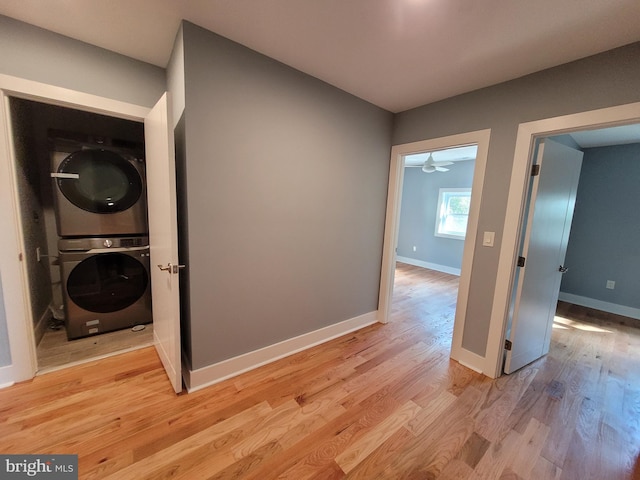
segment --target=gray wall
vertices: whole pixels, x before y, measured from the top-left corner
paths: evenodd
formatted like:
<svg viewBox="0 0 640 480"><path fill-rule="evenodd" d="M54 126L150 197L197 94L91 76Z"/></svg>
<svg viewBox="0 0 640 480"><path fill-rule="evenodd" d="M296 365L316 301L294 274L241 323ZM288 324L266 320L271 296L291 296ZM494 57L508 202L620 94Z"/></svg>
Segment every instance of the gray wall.
<svg viewBox="0 0 640 480"><path fill-rule="evenodd" d="M566 260L569 270L563 277L561 287L562 292L633 308L640 308L640 211L640 143L635 144L584 149L584 156ZM607 280L615 280L614 290L604 288Z"/></svg>
<svg viewBox="0 0 640 480"><path fill-rule="evenodd" d="M404 112L397 115L394 129L393 144L400 144L488 128L492 128L478 227L480 231L496 231L496 243L494 248L481 248L482 235L478 236L472 272L463 347L481 356L485 354L503 227L518 124L524 122L640 101L640 42L631 45L514 80Z"/></svg>
<svg viewBox="0 0 640 480"><path fill-rule="evenodd" d="M405 167L397 250L399 256L452 268L457 270L461 267L464 244L462 240L435 236L435 228L438 205L439 188L471 188L472 184L475 162L471 161L456 162L448 167L450 171L429 174L422 172L421 168ZM416 245L416 253L412 250Z"/></svg>
<svg viewBox="0 0 640 480"><path fill-rule="evenodd" d="M183 28L181 24L176 35L169 62L167 66L166 74L167 82L167 90L169 93L171 114L173 122L173 127L175 127L183 116L185 105L185 77Z"/></svg>
<svg viewBox="0 0 640 480"><path fill-rule="evenodd" d="M26 24L0 15L0 73L71 89L144 106L153 106L165 89L165 73L163 69ZM0 319L0 366L10 365L8 351L8 339L6 335L6 320L3 313ZM4 312L3 302L0 306L0 311Z"/></svg>
<svg viewBox="0 0 640 480"><path fill-rule="evenodd" d="M187 352L193 370L373 311L377 310L391 137L391 114L278 62L189 23L183 23L186 103L184 123L185 128L189 266L191 349Z"/></svg>
<svg viewBox="0 0 640 480"><path fill-rule="evenodd" d="M97 47L0 15L0 73L40 82L52 85L150 107L154 105L165 90L165 74L164 69Z"/></svg>

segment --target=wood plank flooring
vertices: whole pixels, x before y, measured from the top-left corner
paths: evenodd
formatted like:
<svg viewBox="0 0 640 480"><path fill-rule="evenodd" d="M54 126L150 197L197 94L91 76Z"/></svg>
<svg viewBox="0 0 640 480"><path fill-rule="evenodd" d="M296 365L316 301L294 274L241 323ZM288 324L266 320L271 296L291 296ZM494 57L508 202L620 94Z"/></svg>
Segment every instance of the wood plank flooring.
<svg viewBox="0 0 640 480"><path fill-rule="evenodd" d="M98 335L68 341L64 326L58 330L47 329L37 347L38 373L44 373L64 367L121 353L143 347L153 345L153 324L147 324L143 330L134 331L130 328L123 329Z"/></svg>
<svg viewBox="0 0 640 480"><path fill-rule="evenodd" d="M32 380L0 391L0 453L79 453L80 479L322 479L475 479L587 479L602 480L631 479L640 447L640 336L632 324L610 314L598 319L592 311L565 304L560 305L550 354L511 375L493 381L448 359L455 306L457 277L399 264L391 323L372 326L191 394L174 395L152 347L39 376Z"/></svg>

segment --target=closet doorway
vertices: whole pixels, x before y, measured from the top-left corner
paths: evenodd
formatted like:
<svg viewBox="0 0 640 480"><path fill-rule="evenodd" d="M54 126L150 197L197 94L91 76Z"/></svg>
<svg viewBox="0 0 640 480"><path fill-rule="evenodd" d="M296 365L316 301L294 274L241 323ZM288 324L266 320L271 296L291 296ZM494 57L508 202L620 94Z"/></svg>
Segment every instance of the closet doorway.
<svg viewBox="0 0 640 480"><path fill-rule="evenodd" d="M144 127L142 123L9 96L8 100L19 202L18 209L23 232L24 259L27 275L31 320L39 374L86 361L153 345L153 325L145 320L129 327L81 338L68 339L65 323L65 298L68 293L63 273L59 244L60 237L54 205L57 178L52 177L52 137L64 136L80 145L98 141L113 149L138 148L142 160L144 152ZM88 298L86 288L79 285L83 298ZM115 302L105 296L102 307ZM141 267L140 276L148 277L148 272ZM104 237L96 226L96 239ZM150 301L146 302L150 321L151 311ZM131 288L123 281L122 290ZM146 188L139 192L146 197ZM77 241L79 235L73 235L73 241ZM92 297L100 293L94 290ZM107 240L114 241L109 234ZM146 210L144 219L146 231Z"/></svg>

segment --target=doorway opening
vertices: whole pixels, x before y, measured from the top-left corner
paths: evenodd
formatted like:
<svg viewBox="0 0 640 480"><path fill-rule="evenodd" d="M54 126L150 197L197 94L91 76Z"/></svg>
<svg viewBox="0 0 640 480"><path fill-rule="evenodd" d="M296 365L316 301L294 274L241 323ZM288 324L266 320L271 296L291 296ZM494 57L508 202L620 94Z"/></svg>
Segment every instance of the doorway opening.
<svg viewBox="0 0 640 480"><path fill-rule="evenodd" d="M537 178L532 175L528 190L528 200L522 224L519 257L524 265L516 269L506 335L516 356L506 349L504 373L510 373L553 350L552 332L571 330L591 331L594 336L615 330L611 322L633 325L640 317L640 303L636 293L640 287L640 277L637 272L640 265L635 246L640 239L640 224L634 220L631 206L640 203L640 188L636 185L640 174L640 125L632 124L601 129L583 130L539 139L536 146ZM553 183L560 189L553 194L553 204L545 199L544 186ZM568 195L574 197L566 209L561 208L558 201ZM555 222L566 230L555 235L552 226ZM576 156L581 159L575 167L568 168ZM602 328L608 320L611 329ZM595 325L584 324L593 318Z"/></svg>
<svg viewBox="0 0 640 480"><path fill-rule="evenodd" d="M33 378L38 370L26 267L22 224L18 207L17 184L9 108L9 98L14 97L144 123L145 158L153 160L148 163L146 173L149 238L148 262L159 267L151 270L153 297L161 303L160 307L156 304L153 311L153 344L176 394L182 390L180 331L180 287L178 275L183 267L178 257L174 136L170 124L171 116L167 93L163 94L156 104L151 108L10 76L0 74L0 203L4 208L0 209L0 245L0 271L3 302L0 307L0 384L4 386Z"/></svg>
<svg viewBox="0 0 640 480"><path fill-rule="evenodd" d="M459 281L459 286L454 289L455 318L451 340L451 357L475 370L480 370L473 355L462 348L462 342L471 269L477 235L478 217L490 134L489 130L468 133L396 146L392 150L379 307L379 320L384 323L390 320L397 260L404 261L414 269L428 267L433 274L432 278L447 276L448 288ZM423 196L423 180L438 185L437 190L432 185L428 202ZM432 257L416 258L423 248L428 256L438 244L444 250ZM406 281L412 277L404 266L402 271L398 270L398 281ZM401 233L403 209L406 218L423 216L420 221L405 222ZM444 258L443 252L449 250L448 266L434 258ZM422 276L419 283L430 283ZM417 212L411 212L412 206L417 206ZM415 227L415 233L406 232ZM412 188L411 183L417 183L416 188ZM405 189L405 180L409 187ZM466 222L466 228L460 226ZM448 314L453 315L453 308Z"/></svg>
<svg viewBox="0 0 640 480"><path fill-rule="evenodd" d="M477 144L429 152L406 155L404 159L404 169L397 248L397 261L412 265L455 275L460 275L471 202L473 178L477 153Z"/></svg>
<svg viewBox="0 0 640 480"><path fill-rule="evenodd" d="M87 145L88 141L97 142L112 151L128 151L136 146L144 153L144 128L142 123L8 96L8 109L10 114L14 165L19 201L17 206L22 230L22 248L27 276L28 305L31 316L28 328L32 328L38 374L153 344L148 273L138 257L149 256L139 247L117 248L98 254L96 248L106 241L115 248L125 241L143 240L139 233L146 229L146 210L136 233L129 230L129 224L115 232L106 229L99 217L86 233L83 229L86 219L73 227L81 232L62 230L59 224L60 216L54 207L57 182L67 181L52 177L52 137L73 137L73 145ZM92 254L81 252L78 245L70 249L59 246L62 237L74 243L93 238ZM98 187L95 180L83 183L84 197L97 201ZM75 308L74 319L77 332L71 332L67 301ZM96 335L80 326L88 315L95 324ZM98 325L95 316L119 325ZM74 290L82 309L69 299ZM118 202L118 192L111 192L112 203ZM65 213L68 219L78 218L72 210ZM109 219L112 225L120 221L112 214ZM115 178L126 186L134 182ZM142 184L136 199L146 192ZM101 176L109 176L103 165ZM87 211L86 207L78 210L81 215ZM128 300L125 305L117 299ZM136 288L140 293L132 296ZM69 203L71 210L76 205Z"/></svg>
<svg viewBox="0 0 640 480"><path fill-rule="evenodd" d="M422 323L439 323L441 332L433 334L439 337L445 336L451 341L461 267L470 209L473 178L477 153L477 143L429 152L412 154L404 156L404 170L399 224L393 301L395 308L403 310L408 314L420 312L423 316Z"/></svg>
<svg viewBox="0 0 640 480"><path fill-rule="evenodd" d="M518 250L521 245L520 238L522 219L525 206L528 180L532 162L535 144L538 139L574 132L594 130L640 123L640 102L615 107L529 122L520 125L518 131L504 227L498 267L498 271L486 351L487 371L493 377L501 376L503 353L506 347L505 338L506 328L518 259Z"/></svg>

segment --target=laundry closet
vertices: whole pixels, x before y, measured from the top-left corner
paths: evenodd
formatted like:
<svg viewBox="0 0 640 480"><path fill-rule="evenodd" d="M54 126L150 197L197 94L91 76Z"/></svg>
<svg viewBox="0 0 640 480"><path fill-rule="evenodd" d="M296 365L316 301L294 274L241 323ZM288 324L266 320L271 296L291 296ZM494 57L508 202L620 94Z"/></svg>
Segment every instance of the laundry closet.
<svg viewBox="0 0 640 480"><path fill-rule="evenodd" d="M144 127L142 123L11 97L9 102L18 196L18 207L23 235L24 253L33 326L40 371L147 345L153 342L152 324L144 135Z"/></svg>

